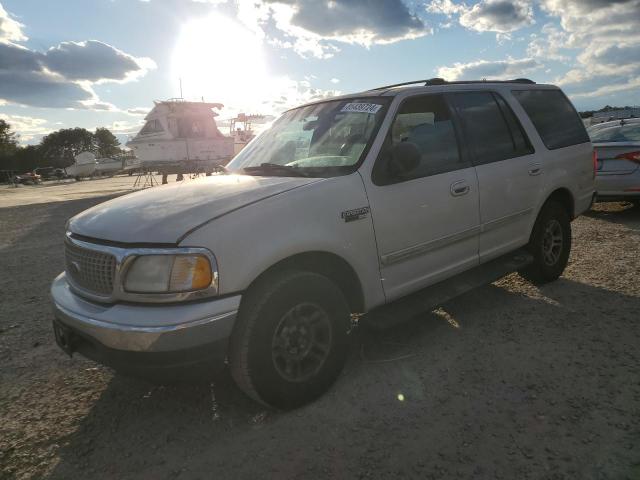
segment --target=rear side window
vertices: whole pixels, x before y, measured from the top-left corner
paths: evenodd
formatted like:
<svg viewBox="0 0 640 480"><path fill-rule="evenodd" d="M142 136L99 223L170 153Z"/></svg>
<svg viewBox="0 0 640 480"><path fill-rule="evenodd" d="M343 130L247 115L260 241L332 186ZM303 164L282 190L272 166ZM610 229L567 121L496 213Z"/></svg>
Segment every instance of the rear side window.
<svg viewBox="0 0 640 480"><path fill-rule="evenodd" d="M532 121L546 147L551 150L568 146L589 142L589 138L583 123L573 106L561 90L517 90L512 92Z"/></svg>
<svg viewBox="0 0 640 480"><path fill-rule="evenodd" d="M530 154L533 150L520 124L511 109L501 97L490 92L469 92L467 93L458 93L453 95L456 108L464 126L464 130L469 138L475 157L475 164L484 164L499 161Z"/></svg>

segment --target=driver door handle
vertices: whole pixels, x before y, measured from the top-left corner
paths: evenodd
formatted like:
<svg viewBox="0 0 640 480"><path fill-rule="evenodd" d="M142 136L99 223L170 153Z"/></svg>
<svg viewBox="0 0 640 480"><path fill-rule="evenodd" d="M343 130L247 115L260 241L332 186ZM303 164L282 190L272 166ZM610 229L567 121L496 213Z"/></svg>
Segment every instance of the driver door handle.
<svg viewBox="0 0 640 480"><path fill-rule="evenodd" d="M532 176L536 176L542 173L542 168L541 164L536 163L529 165L528 175Z"/></svg>
<svg viewBox="0 0 640 480"><path fill-rule="evenodd" d="M470 187L468 183L464 180L453 182L450 187L450 192L452 196L461 196L465 195L470 191Z"/></svg>

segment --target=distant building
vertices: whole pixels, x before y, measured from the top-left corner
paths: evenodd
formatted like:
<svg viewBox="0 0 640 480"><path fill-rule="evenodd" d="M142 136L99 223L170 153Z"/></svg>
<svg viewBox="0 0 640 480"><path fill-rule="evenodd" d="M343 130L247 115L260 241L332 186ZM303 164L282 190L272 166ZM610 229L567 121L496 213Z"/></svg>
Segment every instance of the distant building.
<svg viewBox="0 0 640 480"><path fill-rule="evenodd" d="M609 121L616 120L632 118L640 118L640 107L636 108L624 109L613 110L601 112L595 112L590 119L590 124L592 125Z"/></svg>

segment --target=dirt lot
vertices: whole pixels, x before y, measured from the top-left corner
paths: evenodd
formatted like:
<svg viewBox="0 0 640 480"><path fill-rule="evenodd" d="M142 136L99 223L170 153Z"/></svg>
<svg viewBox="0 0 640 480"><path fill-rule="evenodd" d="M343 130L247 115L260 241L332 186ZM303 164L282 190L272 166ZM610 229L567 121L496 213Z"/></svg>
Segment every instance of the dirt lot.
<svg viewBox="0 0 640 480"><path fill-rule="evenodd" d="M307 407L286 414L269 411L245 398L226 377L214 384L156 386L118 376L80 357L67 358L55 347L50 325L49 282L63 268L62 237L66 218L100 201L105 197L0 209L0 478L219 478L242 479L273 478L387 478L616 479L640 479L640 212L618 204L603 206L574 222L574 248L569 268L560 280L539 290L514 275L470 293L383 335L358 330L353 337L352 355L342 376L327 395Z"/></svg>
<svg viewBox="0 0 640 480"><path fill-rule="evenodd" d="M151 186L151 181L155 184L161 182L162 177L158 175L149 176L127 175L118 175L120 176L90 179L83 179L77 183L74 179L48 180L34 186L30 185L12 185L0 184L0 208L65 201L108 195L115 195L129 192L136 188L141 188ZM175 175L169 175L169 182L175 181Z"/></svg>

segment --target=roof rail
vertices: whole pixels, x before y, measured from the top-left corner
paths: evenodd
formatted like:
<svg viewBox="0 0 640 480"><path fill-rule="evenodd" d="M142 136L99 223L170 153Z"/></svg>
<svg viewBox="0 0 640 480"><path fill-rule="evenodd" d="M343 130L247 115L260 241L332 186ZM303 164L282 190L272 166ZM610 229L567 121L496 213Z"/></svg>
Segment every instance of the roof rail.
<svg viewBox="0 0 640 480"><path fill-rule="evenodd" d="M396 87L422 84L425 86L432 86L450 84L472 84L495 83L512 83L531 84L535 84L535 82L526 78L519 78L511 80L489 80L485 79L479 80L471 80L449 81L437 77L431 79L419 80L404 82L370 89L370 91L391 89Z"/></svg>

